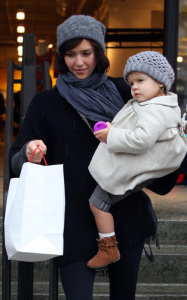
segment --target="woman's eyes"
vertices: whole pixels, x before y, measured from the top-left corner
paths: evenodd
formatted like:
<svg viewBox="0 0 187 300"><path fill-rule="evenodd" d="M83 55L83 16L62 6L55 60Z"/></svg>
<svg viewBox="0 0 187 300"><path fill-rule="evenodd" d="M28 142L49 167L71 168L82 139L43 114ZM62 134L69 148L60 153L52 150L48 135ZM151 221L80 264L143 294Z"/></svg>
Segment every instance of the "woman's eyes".
<svg viewBox="0 0 187 300"><path fill-rule="evenodd" d="M87 52L83 53L84 56L88 56L91 55L91 52Z"/></svg>
<svg viewBox="0 0 187 300"><path fill-rule="evenodd" d="M66 53L65 56L71 57L75 57L77 55L73 53ZM84 52L83 51L82 56L88 57L87 56L91 55L91 52Z"/></svg>
<svg viewBox="0 0 187 300"><path fill-rule="evenodd" d="M69 56L70 57L74 55L71 53L65 53L65 56Z"/></svg>

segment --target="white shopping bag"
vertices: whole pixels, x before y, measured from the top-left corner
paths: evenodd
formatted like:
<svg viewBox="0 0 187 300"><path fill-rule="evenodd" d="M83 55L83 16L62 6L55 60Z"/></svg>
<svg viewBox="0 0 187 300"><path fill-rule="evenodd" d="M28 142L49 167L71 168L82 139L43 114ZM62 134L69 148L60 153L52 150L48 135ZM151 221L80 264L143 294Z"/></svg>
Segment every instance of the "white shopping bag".
<svg viewBox="0 0 187 300"><path fill-rule="evenodd" d="M56 165L44 166L28 162L23 165L20 178L11 178L7 199L5 218L5 245L8 257L7 259L31 262L48 260L49 259L63 254L63 239L64 225L65 203L64 178L63 169L63 165Z"/></svg>

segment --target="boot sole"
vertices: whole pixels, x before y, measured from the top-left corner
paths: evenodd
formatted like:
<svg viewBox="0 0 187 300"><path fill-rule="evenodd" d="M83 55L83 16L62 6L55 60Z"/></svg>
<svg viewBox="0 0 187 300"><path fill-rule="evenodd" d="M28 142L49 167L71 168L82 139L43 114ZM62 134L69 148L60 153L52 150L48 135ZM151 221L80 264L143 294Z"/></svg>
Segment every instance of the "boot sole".
<svg viewBox="0 0 187 300"><path fill-rule="evenodd" d="M96 267L92 267L86 266L92 269L98 269L106 267L111 264L116 262L120 260L120 258L108 264L102 266Z"/></svg>

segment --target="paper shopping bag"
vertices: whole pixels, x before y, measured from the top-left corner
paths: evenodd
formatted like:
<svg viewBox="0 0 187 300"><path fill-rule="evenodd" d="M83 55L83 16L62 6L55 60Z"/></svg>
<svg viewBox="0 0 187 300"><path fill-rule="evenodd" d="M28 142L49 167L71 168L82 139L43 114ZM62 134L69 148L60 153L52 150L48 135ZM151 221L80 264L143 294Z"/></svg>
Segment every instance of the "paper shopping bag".
<svg viewBox="0 0 187 300"><path fill-rule="evenodd" d="M11 179L7 198L7 202L5 216L5 245L8 257L7 259L31 262L47 260L56 256L63 255L63 237L64 225L65 203L64 180L63 165L54 165L44 166L28 162L23 165L20 177Z"/></svg>

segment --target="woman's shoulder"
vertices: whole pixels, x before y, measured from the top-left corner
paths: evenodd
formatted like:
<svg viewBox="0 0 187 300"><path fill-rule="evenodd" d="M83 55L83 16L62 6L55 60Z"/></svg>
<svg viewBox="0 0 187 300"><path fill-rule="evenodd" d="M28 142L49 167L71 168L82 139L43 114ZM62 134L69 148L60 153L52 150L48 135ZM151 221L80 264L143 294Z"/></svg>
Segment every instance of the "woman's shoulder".
<svg viewBox="0 0 187 300"><path fill-rule="evenodd" d="M41 100L43 99L47 99L53 97L57 97L59 94L58 90L56 86L55 85L52 89L39 92L33 97L36 98L40 98Z"/></svg>
<svg viewBox="0 0 187 300"><path fill-rule="evenodd" d="M59 93L57 88L55 87L49 90L41 91L34 95L34 96L31 102L31 105L40 106L45 106L51 103L55 103L57 101L62 98Z"/></svg>
<svg viewBox="0 0 187 300"><path fill-rule="evenodd" d="M123 77L114 77L108 76L108 79L114 83L117 87L122 87L128 89L129 89L129 87L124 80Z"/></svg>
<svg viewBox="0 0 187 300"><path fill-rule="evenodd" d="M49 90L41 91L35 94L31 101L29 105L27 114L31 113L32 114L38 112L36 111L42 112L40 111L44 112L45 111L53 108L53 110L59 106L57 104L61 101L62 103L62 98L59 93L56 87L53 88ZM64 100L63 102L65 102Z"/></svg>
<svg viewBox="0 0 187 300"><path fill-rule="evenodd" d="M125 103L132 98L131 94L131 90L130 88L125 81L123 77L112 77L108 76L108 79L114 83L119 92Z"/></svg>

